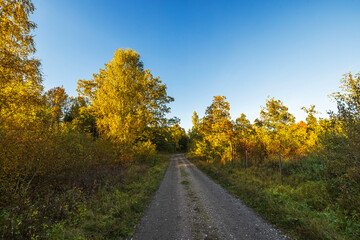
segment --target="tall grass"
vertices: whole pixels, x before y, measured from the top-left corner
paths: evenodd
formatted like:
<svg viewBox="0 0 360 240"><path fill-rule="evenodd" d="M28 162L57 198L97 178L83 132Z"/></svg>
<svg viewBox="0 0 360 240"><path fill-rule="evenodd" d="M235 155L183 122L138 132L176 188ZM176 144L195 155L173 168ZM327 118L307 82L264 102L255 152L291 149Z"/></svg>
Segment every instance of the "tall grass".
<svg viewBox="0 0 360 240"><path fill-rule="evenodd" d="M246 169L238 165L228 165L224 166L218 165L204 161L190 155L190 159L202 170L232 193L240 198L249 206L254 208L259 214L291 236L297 239L360 239L360 221L356 211L349 213L347 209L343 207L339 204L339 199L332 194L332 179L329 179L326 174L327 170L323 162L313 158L304 158L292 162L288 162L283 165L283 180L281 184L278 166L274 163L266 163L259 165L254 165ZM357 201L360 201L360 196L357 196Z"/></svg>

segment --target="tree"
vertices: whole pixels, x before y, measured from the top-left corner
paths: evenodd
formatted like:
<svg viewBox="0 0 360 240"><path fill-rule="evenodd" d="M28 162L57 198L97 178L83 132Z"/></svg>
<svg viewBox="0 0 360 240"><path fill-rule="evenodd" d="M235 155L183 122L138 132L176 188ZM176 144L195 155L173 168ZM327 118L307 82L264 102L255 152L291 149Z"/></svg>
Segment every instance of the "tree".
<svg viewBox="0 0 360 240"><path fill-rule="evenodd" d="M263 138L266 144L269 153L274 153L283 150L288 151L289 141L288 143L289 137L287 136L289 127L295 122L295 117L288 112L288 108L284 105L282 101L271 98L267 98L265 107L261 107L260 117L261 121L257 120L256 125L265 131Z"/></svg>
<svg viewBox="0 0 360 240"><path fill-rule="evenodd" d="M118 49L115 53L113 59L107 64L105 64L105 68L100 70L98 74L94 74L93 80L79 80L78 85L78 92L90 102L90 107L93 111L98 129L103 136L111 139L117 142L124 148L130 147L137 141L149 139L150 131L151 128L166 125L168 121L165 116L171 109L166 105L175 99L167 95L166 89L166 85L162 83L159 77L154 78L150 71L144 69L138 53L130 49Z"/></svg>
<svg viewBox="0 0 360 240"><path fill-rule="evenodd" d="M42 84L42 77L40 69L40 61L33 57L36 50L31 32L37 25L30 21L29 16L34 12L34 5L28 0L10 1L12 0L1 0L0 3L0 107L0 124L3 124L2 129L13 129L22 126L32 126L36 122L36 117L40 114L43 104L41 96L43 87Z"/></svg>
<svg viewBox="0 0 360 240"><path fill-rule="evenodd" d="M200 120L198 115L196 111L194 111L193 114L192 119L192 123L193 125L189 132L190 144L191 149L194 149L196 146L196 142L200 140L201 139L200 130Z"/></svg>
<svg viewBox="0 0 360 240"><path fill-rule="evenodd" d="M229 111L230 109L230 104L226 100L226 96L214 96L213 102L206 110L205 115L202 122L203 126L202 132L204 135L204 141L208 144L211 151L211 155L213 159L217 158L221 158L222 163L226 163L226 158L233 160L233 124L231 120ZM226 157L224 153L227 153Z"/></svg>
<svg viewBox="0 0 360 240"><path fill-rule="evenodd" d="M342 91L333 93L332 96L337 103L338 113L330 112L333 128L326 132L326 136L322 141L328 152L333 152L333 154L339 158L343 158L343 160L333 159L334 161L330 162L334 170L342 173L351 167L360 169L360 90L360 73L355 74L347 73L341 80L341 85L340 87Z"/></svg>
<svg viewBox="0 0 360 240"><path fill-rule="evenodd" d="M64 114L68 107L69 103L69 96L66 94L65 90L62 85L61 87L56 87L49 90L45 93L45 98L46 96L47 103L51 109L51 113L53 118L53 122L58 123L63 119Z"/></svg>
<svg viewBox="0 0 360 240"><path fill-rule="evenodd" d="M235 145L236 152L246 156L246 151L250 150L249 145L250 147L252 135L253 130L250 122L246 117L246 116L243 112L240 117L235 120L234 129L235 141L233 142L237 143Z"/></svg>
<svg viewBox="0 0 360 240"><path fill-rule="evenodd" d="M17 190L21 189L21 184L26 182L29 184L36 174L40 174L43 161L42 155L44 148L44 143L47 139L48 129L46 128L48 123L47 119L50 118L50 110L46 106L43 95L42 76L40 69L40 61L34 57L36 51L32 34L32 31L36 28L36 24L29 20L30 16L34 10L34 6L30 0L0 0L0 167L1 171L0 176L1 191L5 191L10 194L15 194Z"/></svg>
<svg viewBox="0 0 360 240"><path fill-rule="evenodd" d="M358 166L360 166L360 151L357 150L360 149L360 81L360 73L355 74L347 73L341 80L341 85L340 87L342 91L333 93L332 96L337 103L338 113L330 112L331 117L334 124L337 125L337 131L333 133L340 137L344 137L344 141L348 147L346 150L349 156L347 161L357 162Z"/></svg>
<svg viewBox="0 0 360 240"><path fill-rule="evenodd" d="M170 128L169 128L171 135L172 142L174 145L174 150L177 151L185 151L187 150L187 146L188 138L186 134L184 129L180 127L181 126L177 123Z"/></svg>
<svg viewBox="0 0 360 240"><path fill-rule="evenodd" d="M193 112L192 121L193 127L191 127L195 130L198 130L200 122L199 117L196 111Z"/></svg>
<svg viewBox="0 0 360 240"><path fill-rule="evenodd" d="M318 123L317 118L314 116L319 113L319 112L315 110L315 105L310 105L310 107L308 108L304 107L300 108L308 114L306 118L306 122L309 127L314 127L319 124Z"/></svg>
<svg viewBox="0 0 360 240"><path fill-rule="evenodd" d="M307 129L306 130L307 134L306 139L306 150L309 151L314 147L316 146L316 142L318 141L318 137L320 133L321 129L321 127L318 120L315 115L318 114L319 114L319 112L315 110L315 105L310 105L310 107L308 108L304 107L300 108L305 111L307 113L306 122Z"/></svg>
<svg viewBox="0 0 360 240"><path fill-rule="evenodd" d="M350 137L360 139L360 135L358 134L360 129L360 73L354 74L349 73L344 75L344 76L341 80L342 85L340 87L342 91L340 92L336 92L331 95L337 103L338 113L330 112L331 117L335 120L341 122L343 126L343 130L348 132L346 134Z"/></svg>
<svg viewBox="0 0 360 240"><path fill-rule="evenodd" d="M319 123L323 130L320 136L320 151L322 159L326 166L327 175L333 180L329 190L337 197L340 208L345 208L347 212L355 212L359 218L358 210L360 207L360 203L357 196L360 196L360 189L359 185L360 181L360 95L360 73L355 74L347 73L342 77L340 87L341 91L336 92L331 95L337 103L338 112L330 112L330 120L320 120Z"/></svg>
<svg viewBox="0 0 360 240"><path fill-rule="evenodd" d="M98 131L96 126L95 117L92 109L89 104L89 100L88 102L84 97L80 96L76 97L71 97L69 101L68 105L65 110L65 113L63 121L66 122L71 123L72 128L80 132L85 133L89 133L94 137L98 137Z"/></svg>
<svg viewBox="0 0 360 240"><path fill-rule="evenodd" d="M288 108L287 107L283 105L283 102L279 100L275 100L274 98L267 98L265 107L261 107L260 117L263 124L264 124L268 131L275 131L281 126L289 125L290 123L294 123L295 121L295 117L291 114L288 112Z"/></svg>

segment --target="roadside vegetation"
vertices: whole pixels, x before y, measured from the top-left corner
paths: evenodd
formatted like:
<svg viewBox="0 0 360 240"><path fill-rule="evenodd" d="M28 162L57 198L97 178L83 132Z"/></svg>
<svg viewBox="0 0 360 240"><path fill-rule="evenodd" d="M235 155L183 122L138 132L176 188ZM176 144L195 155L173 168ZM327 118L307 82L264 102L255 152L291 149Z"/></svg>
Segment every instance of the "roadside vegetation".
<svg viewBox="0 0 360 240"><path fill-rule="evenodd" d="M47 237L50 239L128 239L133 235L135 228L149 203L153 194L154 194L163 178L166 168L169 162L169 155L157 155L153 160L147 163L133 165L121 174L114 175L112 179L108 179L107 184L99 187L96 193L90 198L85 200L80 212L74 213L72 217L56 223L48 232L50 233Z"/></svg>
<svg viewBox="0 0 360 240"><path fill-rule="evenodd" d="M36 51L32 33L37 25L28 19L35 9L30 0L13 1L9 0L0 0L0 173L0 239L86 239L125 238L131 235L138 220L146 205L159 184L168 162L168 157L157 154L158 149L164 152L182 151L187 148L187 137L177 118L166 118L170 110L168 104L175 100L166 93L166 85L157 77L153 77L149 70L145 69L138 53L130 49L117 49L111 61L93 75L93 79L78 81L78 96L70 97L62 86L44 91L40 61L34 55Z"/></svg>
<svg viewBox="0 0 360 240"><path fill-rule="evenodd" d="M307 114L306 121L297 122L282 101L270 97L261 109L259 118L252 124L243 113L233 121L229 115L230 105L224 96L216 96L201 119L195 111L193 117L193 126L188 135L180 126L178 117L169 118L170 109L169 104L175 100L167 94L167 87L158 77L154 77L149 69L145 69L138 52L130 49L119 49L115 51L113 58L90 79L79 79L77 85L78 96L70 97L62 86L44 91L41 63L35 56L36 51L33 34L36 24L28 19L35 9L31 0L0 0L0 239L105 239L130 237L138 220L163 177L169 158L165 153L191 150L189 156L199 167L234 194L240 197L268 220L295 238L304 239L360 239L360 74L345 74L341 82L341 91L332 94L332 99L337 102L338 112L329 112L329 119L319 119L314 105L302 108Z"/></svg>
<svg viewBox="0 0 360 240"><path fill-rule="evenodd" d="M305 122L296 122L294 117L282 101L269 97L260 112L260 118L251 123L244 113L234 121L229 116L230 105L224 96L215 96L211 105L206 109L205 116L200 119L195 111L193 117L193 126L189 134L191 141L191 152L187 155L200 168L234 194L237 195L269 221L282 229L291 236L300 239L360 239L360 93L360 74L353 75L348 72L341 81L341 91L330 95L337 102L338 112L329 112L329 119L320 119L316 117L317 112L314 105L302 109L308 114Z"/></svg>

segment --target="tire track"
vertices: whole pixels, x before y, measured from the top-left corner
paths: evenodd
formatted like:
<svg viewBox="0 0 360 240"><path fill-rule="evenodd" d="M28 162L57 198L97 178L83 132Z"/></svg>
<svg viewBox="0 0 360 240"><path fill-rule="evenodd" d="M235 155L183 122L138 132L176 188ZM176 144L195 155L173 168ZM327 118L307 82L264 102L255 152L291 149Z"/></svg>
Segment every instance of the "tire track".
<svg viewBox="0 0 360 240"><path fill-rule="evenodd" d="M167 170L164 178L158 190L136 229L133 239L210 239L246 239L262 240L290 239L261 219L254 211L243 204L241 200L234 197L220 186L210 179L186 159L182 154L172 156L171 161Z"/></svg>

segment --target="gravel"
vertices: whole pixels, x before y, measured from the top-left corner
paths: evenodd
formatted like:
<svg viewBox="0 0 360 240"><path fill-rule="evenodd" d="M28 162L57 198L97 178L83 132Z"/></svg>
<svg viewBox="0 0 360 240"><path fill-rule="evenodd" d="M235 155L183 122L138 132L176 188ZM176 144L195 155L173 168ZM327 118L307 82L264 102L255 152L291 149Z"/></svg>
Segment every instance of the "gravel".
<svg viewBox="0 0 360 240"><path fill-rule="evenodd" d="M159 188L136 229L132 239L142 239L146 240L155 239L251 239L257 240L290 239L267 223L251 209L246 206L241 200L234 197L204 174L186 159L183 154L172 155L171 161Z"/></svg>

